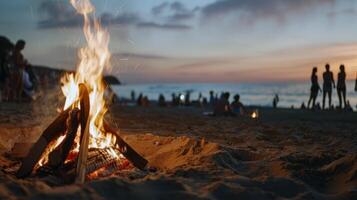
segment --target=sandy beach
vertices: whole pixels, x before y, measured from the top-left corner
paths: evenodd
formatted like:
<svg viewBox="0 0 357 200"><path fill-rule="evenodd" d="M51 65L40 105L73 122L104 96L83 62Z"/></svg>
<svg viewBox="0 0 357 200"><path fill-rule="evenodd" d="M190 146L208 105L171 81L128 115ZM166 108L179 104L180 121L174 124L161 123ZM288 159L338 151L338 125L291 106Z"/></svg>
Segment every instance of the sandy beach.
<svg viewBox="0 0 357 200"><path fill-rule="evenodd" d="M60 108L62 98L58 99L59 93L46 94L46 98L32 103L0 103L0 138L1 156L0 189L1 199L203 199L357 199L357 127L356 123L357 113L333 112L318 112L283 109L260 109L261 119L255 120L245 117L209 117L202 114L208 109L188 107L162 108L154 106L146 107L123 106L115 104L110 107L107 118L110 122L119 128L124 139L149 161L150 170L144 172L136 169L119 171L109 177L87 182L83 185L70 185L54 186L48 180L36 178L18 179L5 169L19 162L15 157L17 152L10 151L16 143L28 143L35 142L45 127L53 120L57 113L55 105ZM23 149L29 148L23 144Z"/></svg>

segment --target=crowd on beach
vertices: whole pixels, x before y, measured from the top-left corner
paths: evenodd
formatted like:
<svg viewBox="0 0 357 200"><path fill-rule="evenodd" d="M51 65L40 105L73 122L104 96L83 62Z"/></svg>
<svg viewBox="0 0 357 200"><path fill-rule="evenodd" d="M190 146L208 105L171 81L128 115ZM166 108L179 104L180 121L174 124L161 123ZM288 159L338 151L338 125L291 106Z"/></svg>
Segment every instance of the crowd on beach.
<svg viewBox="0 0 357 200"><path fill-rule="evenodd" d="M172 93L171 97L171 101L167 101L164 95L160 94L157 101L157 105L161 107L165 107L170 106L174 107L181 106L193 106L206 107L208 106L214 109L212 115L225 115L229 116L240 115L244 115L246 111L244 104L240 100L240 94L234 94L232 103L229 100L231 95L229 92L215 93L214 91L210 91L209 98L203 96L202 93L199 93L198 98L194 100L191 100L191 95L192 91L187 91L184 93ZM149 106L150 102L149 98L140 93L137 99L135 95L135 91L131 91L131 100L136 103L137 106Z"/></svg>
<svg viewBox="0 0 357 200"><path fill-rule="evenodd" d="M340 65L340 70L337 76L337 84L335 81L333 73L330 69L330 65L326 63L325 69L326 69L322 76L323 76L323 88L320 87L317 74L317 67L314 67L312 71L311 80L310 96L307 105L303 102L300 107L301 109L322 110L335 110L354 111L349 101L346 96L346 74L344 65ZM240 95L238 94L234 95L232 103L229 101L231 94L228 92L215 93L214 91L209 91L209 98L205 97L200 93L198 94L198 98L194 100L190 99L192 91L187 91L183 93L172 93L171 98L171 102L166 100L164 94L159 94L157 105L161 107L172 106L197 106L204 107L208 106L213 109L213 115L243 115L248 112L244 105L240 100ZM135 96L135 91L131 91L131 100L139 106L146 106L150 105L150 101L148 97L140 93L137 99ZM336 88L339 102L339 105L335 106L332 103L332 94L334 88ZM274 94L272 102L272 108L277 108L280 99L278 94ZM322 102L322 107L318 101L317 103L317 98L320 91L323 93ZM355 91L357 92L357 78Z"/></svg>
<svg viewBox="0 0 357 200"><path fill-rule="evenodd" d="M34 72L32 66L23 56L22 51L25 47L26 44L24 40L18 40L14 46L5 50L2 48L0 58L0 101L14 101L18 102L25 101L30 101L36 98L35 91L38 85L38 81L37 77Z"/></svg>

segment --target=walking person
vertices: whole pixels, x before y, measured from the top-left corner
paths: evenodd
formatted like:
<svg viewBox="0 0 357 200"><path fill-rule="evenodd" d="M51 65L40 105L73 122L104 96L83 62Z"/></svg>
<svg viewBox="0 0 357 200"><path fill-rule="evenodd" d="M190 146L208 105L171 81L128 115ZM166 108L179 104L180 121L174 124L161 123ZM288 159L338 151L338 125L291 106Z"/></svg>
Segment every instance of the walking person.
<svg viewBox="0 0 357 200"><path fill-rule="evenodd" d="M318 92L321 91L320 85L319 85L318 81L317 70L318 72L317 67L313 67L311 78L311 83L310 96L307 107L308 109L309 107L310 109L310 104L312 100L312 107L311 107L313 110L315 107L316 99L318 95Z"/></svg>
<svg viewBox="0 0 357 200"><path fill-rule="evenodd" d="M340 72L338 74L337 87L337 91L339 100L339 104L341 110L342 108L342 103L344 104L344 108L346 108L346 78L345 67L342 63L342 65L340 65Z"/></svg>
<svg viewBox="0 0 357 200"><path fill-rule="evenodd" d="M330 70L330 65L328 64L327 63L325 67L326 71L323 74L323 105L322 109L325 109L325 105L326 95L328 95L329 101L328 100L329 106L330 109L331 107L332 98L331 100L332 94L332 85L335 89L335 82L333 77L333 73Z"/></svg>

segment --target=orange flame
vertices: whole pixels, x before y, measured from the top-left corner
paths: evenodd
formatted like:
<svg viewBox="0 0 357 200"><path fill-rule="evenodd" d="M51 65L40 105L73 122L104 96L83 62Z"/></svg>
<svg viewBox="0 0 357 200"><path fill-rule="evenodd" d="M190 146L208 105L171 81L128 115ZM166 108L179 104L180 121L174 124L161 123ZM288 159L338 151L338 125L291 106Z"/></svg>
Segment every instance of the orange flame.
<svg viewBox="0 0 357 200"><path fill-rule="evenodd" d="M78 51L79 63L75 74L71 73L66 74L61 80L62 86L62 91L66 98L64 110L72 106L79 108L79 84L84 83L87 87L89 92L90 108L89 116L88 120L90 124L89 125L90 138L89 143L89 148L110 148L115 146L116 138L112 135L103 131L103 122L104 116L107 111L104 95L106 87L103 81L103 72L105 68L110 68L110 57L111 57L108 46L109 44L109 34L107 30L103 28L96 18L94 14L95 9L89 0L69 0L78 13L82 14L84 18L84 23L83 30L87 45ZM43 154L38 164L39 167L48 162L48 155L53 150L64 140L65 135L59 137L56 141L52 142ZM75 146L74 151L79 151L79 134L82 127L79 127L75 141ZM120 157L111 148L110 153L115 159Z"/></svg>
<svg viewBox="0 0 357 200"><path fill-rule="evenodd" d="M67 74L62 80L63 85L62 90L66 98L64 109L66 109L76 101L79 99L79 89L78 85L81 83L85 83L89 90L90 108L89 118L90 126L90 140L89 147L98 148L104 148L114 146L116 140L111 135L103 133L103 119L107 110L104 97L105 87L102 77L104 69L110 67L110 53L108 48L109 42L109 34L107 30L103 29L100 23L95 17L93 13L96 10L89 0L70 0L71 3L78 13L82 14L84 18L84 23L83 30L87 45L78 51L79 61L76 74Z"/></svg>

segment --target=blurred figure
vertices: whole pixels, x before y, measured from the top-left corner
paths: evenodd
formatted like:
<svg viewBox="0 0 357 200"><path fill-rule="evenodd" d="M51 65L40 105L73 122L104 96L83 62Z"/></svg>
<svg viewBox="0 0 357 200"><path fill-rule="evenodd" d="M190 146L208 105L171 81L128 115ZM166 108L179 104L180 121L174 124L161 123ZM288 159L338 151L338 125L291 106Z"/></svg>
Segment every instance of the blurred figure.
<svg viewBox="0 0 357 200"><path fill-rule="evenodd" d="M214 110L214 115L217 116L230 116L234 115L231 110L231 108L229 103L229 99L230 93L228 92L226 92L222 94L220 99L216 104Z"/></svg>
<svg viewBox="0 0 357 200"><path fill-rule="evenodd" d="M171 102L172 106L178 106L179 104L179 99L174 92L173 94L172 92L171 98L172 96L172 98Z"/></svg>
<svg viewBox="0 0 357 200"><path fill-rule="evenodd" d="M165 107L166 106L166 102L165 98L163 94L160 94L158 100L158 105L161 107Z"/></svg>
<svg viewBox="0 0 357 200"><path fill-rule="evenodd" d="M137 106L142 106L143 99L143 95L144 94L140 93L137 99Z"/></svg>
<svg viewBox="0 0 357 200"><path fill-rule="evenodd" d="M278 102L279 102L279 98L278 94L275 94L274 98L273 99L273 108L277 108Z"/></svg>
<svg viewBox="0 0 357 200"><path fill-rule="evenodd" d="M24 69L27 64L27 61L25 60L23 55L21 51L24 49L26 44L24 40L18 40L15 46L11 57L12 65L11 69L10 70L12 86L11 91L11 96L16 100L21 101L21 99L23 88L23 75Z"/></svg>
<svg viewBox="0 0 357 200"><path fill-rule="evenodd" d="M135 102L136 96L135 91L133 90L131 90L131 99L134 103Z"/></svg>
<svg viewBox="0 0 357 200"><path fill-rule="evenodd" d="M201 92L199 92L198 99L197 100L200 104L202 101L202 99L203 97Z"/></svg>
<svg viewBox="0 0 357 200"><path fill-rule="evenodd" d="M355 90L357 93L357 72L356 75L355 86Z"/></svg>
<svg viewBox="0 0 357 200"><path fill-rule="evenodd" d="M203 97L202 101L202 105L205 106L209 105L208 104L208 101L206 97Z"/></svg>
<svg viewBox="0 0 357 200"><path fill-rule="evenodd" d="M312 108L315 108L315 105L316 99L318 95L319 89L321 92L321 89L318 82L318 76L316 75L317 73L317 67L314 67L312 71L311 79L311 83L310 96L308 103L307 108L310 108L310 106L311 100L312 102Z"/></svg>
<svg viewBox="0 0 357 200"><path fill-rule="evenodd" d="M306 109L305 102L302 102L300 109L305 110Z"/></svg>
<svg viewBox="0 0 357 200"><path fill-rule="evenodd" d="M28 66L25 66L24 70L22 72L22 90L24 91L21 91L20 95L21 97L24 93L24 98L25 96L27 100L35 100L34 97L35 87L34 82L31 81L31 77L29 73L27 71Z"/></svg>
<svg viewBox="0 0 357 200"><path fill-rule="evenodd" d="M326 64L325 69L326 67L326 71L323 74L323 104L322 109L325 109L325 103L326 95L328 95L329 101L329 108L331 108L331 106L332 86L335 88L335 82L333 77L333 73L330 70L330 65L328 64Z"/></svg>
<svg viewBox="0 0 357 200"><path fill-rule="evenodd" d="M237 114L244 115L245 111L245 107L244 107L243 103L240 102L240 95L238 94L237 93L234 97L234 99L232 103L231 104L232 111Z"/></svg>
<svg viewBox="0 0 357 200"><path fill-rule="evenodd" d="M9 77L10 74L9 73L8 65L7 64L8 52L4 50L0 52L0 102L3 100L7 100L8 87Z"/></svg>
<svg viewBox="0 0 357 200"><path fill-rule="evenodd" d="M212 107L213 105L214 107L215 103L214 91L212 91L212 89L209 93L210 97L209 98L209 102Z"/></svg>
<svg viewBox="0 0 357 200"><path fill-rule="evenodd" d="M185 103L184 101L185 105L186 106L190 106L191 105L191 101L190 98L191 92L190 91L186 91L185 98Z"/></svg>
<svg viewBox="0 0 357 200"><path fill-rule="evenodd" d="M345 108L346 111L353 112L353 108L351 106L349 101L347 100Z"/></svg>
<svg viewBox="0 0 357 200"><path fill-rule="evenodd" d="M340 67L340 72L338 74L337 86L337 90L339 101L339 105L342 110L343 106L342 108L342 102L344 103L344 107L346 107L346 78L345 67L346 66L342 65Z"/></svg>
<svg viewBox="0 0 357 200"><path fill-rule="evenodd" d="M150 102L147 96L145 96L142 98L142 102L141 105L146 107L150 105Z"/></svg>
<svg viewBox="0 0 357 200"><path fill-rule="evenodd" d="M321 110L321 106L319 102L317 103L316 104L316 105L314 109L319 110Z"/></svg>

